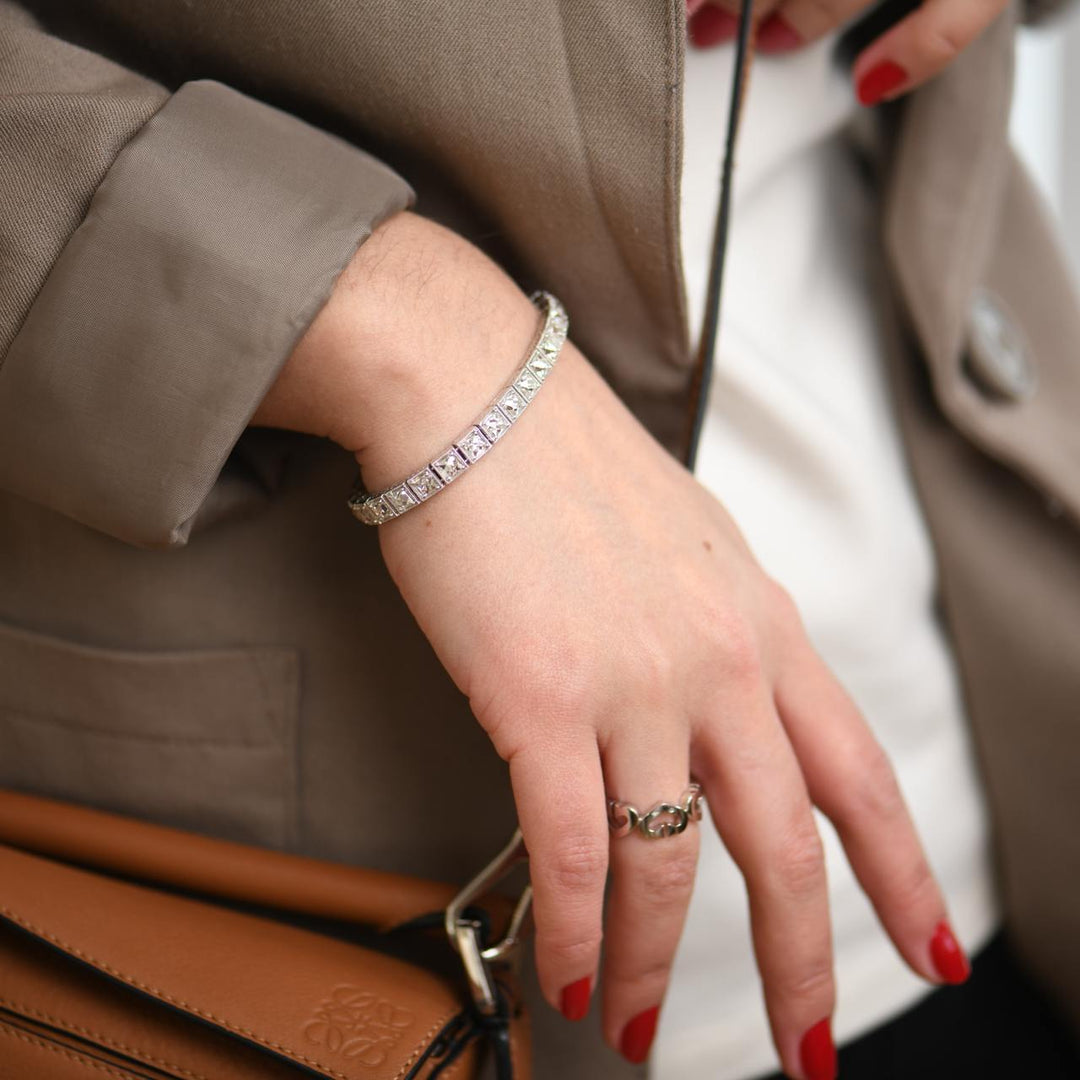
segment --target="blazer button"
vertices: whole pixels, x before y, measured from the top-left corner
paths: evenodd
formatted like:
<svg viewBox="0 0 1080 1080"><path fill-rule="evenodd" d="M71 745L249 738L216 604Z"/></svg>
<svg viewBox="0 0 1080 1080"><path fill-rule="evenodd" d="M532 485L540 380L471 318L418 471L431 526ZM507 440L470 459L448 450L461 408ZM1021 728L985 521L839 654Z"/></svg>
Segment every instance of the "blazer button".
<svg viewBox="0 0 1080 1080"><path fill-rule="evenodd" d="M1034 394L1037 382L1036 374L1024 337L998 297L987 288L978 288L972 298L969 316L969 347L966 366L968 374L984 393L998 400L1015 403L1028 399Z"/></svg>

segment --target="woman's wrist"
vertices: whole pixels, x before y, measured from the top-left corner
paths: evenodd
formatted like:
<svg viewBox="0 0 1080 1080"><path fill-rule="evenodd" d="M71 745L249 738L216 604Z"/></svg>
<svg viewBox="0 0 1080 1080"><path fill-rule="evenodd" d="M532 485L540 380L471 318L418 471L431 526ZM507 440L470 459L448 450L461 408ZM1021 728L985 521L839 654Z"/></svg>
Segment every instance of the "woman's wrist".
<svg viewBox="0 0 1080 1080"><path fill-rule="evenodd" d="M541 325L538 310L510 277L477 248L444 227L405 210L380 225L341 274L330 297L296 348L254 422L293 427L325 435L354 453L370 489L392 483L442 447L470 421L525 358Z"/></svg>

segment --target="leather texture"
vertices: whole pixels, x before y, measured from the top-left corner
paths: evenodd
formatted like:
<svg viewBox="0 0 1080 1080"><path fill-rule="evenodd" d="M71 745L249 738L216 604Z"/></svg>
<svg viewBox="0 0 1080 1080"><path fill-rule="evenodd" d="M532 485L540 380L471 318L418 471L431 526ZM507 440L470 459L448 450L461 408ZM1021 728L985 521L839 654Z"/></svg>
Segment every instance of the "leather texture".
<svg viewBox="0 0 1080 1080"><path fill-rule="evenodd" d="M26 1077L54 1080L93 1067L120 1076L253 1079L311 1074L335 1080L425 1080L431 1076L475 1076L485 1039L482 1026L468 1007L459 980L374 949L272 918L264 910L273 907L355 923L399 923L447 897L449 887L331 865L181 833L53 802L0 792L0 833L4 840L110 869L260 904L260 915L70 865L12 846L0 845L0 1076L20 1058L27 1061ZM512 1017L492 1041L498 1076L522 1080L529 1075L528 1031L508 970L499 975Z"/></svg>
<svg viewBox="0 0 1080 1080"><path fill-rule="evenodd" d="M356 922L387 930L427 913L445 908L457 890L450 885L251 846L170 828L70 804L9 791L0 791L0 842L134 878L225 899L253 903L323 918Z"/></svg>

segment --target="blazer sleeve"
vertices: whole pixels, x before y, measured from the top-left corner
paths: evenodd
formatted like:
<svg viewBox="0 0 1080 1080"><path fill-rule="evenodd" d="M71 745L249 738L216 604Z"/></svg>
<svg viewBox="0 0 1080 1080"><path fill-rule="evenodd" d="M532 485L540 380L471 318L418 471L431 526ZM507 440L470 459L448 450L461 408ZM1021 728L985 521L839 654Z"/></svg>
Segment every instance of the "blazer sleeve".
<svg viewBox="0 0 1080 1080"><path fill-rule="evenodd" d="M380 221L414 203L416 194L404 179L370 153L215 80L194 80L170 90L87 50L50 35L14 2L0 2L0 487L133 545L155 548L180 547L228 456L294 346L329 296L337 276Z"/></svg>

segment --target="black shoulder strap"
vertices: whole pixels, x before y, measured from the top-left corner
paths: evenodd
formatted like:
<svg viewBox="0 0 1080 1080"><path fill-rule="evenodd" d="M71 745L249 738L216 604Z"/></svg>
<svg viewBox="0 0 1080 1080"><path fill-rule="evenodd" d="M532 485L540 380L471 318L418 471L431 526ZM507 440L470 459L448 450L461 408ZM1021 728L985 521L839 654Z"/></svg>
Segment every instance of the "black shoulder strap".
<svg viewBox="0 0 1080 1080"><path fill-rule="evenodd" d="M713 236L705 314L691 389L690 424L684 463L693 472L703 424L714 363L714 354L719 323L721 292L732 197L732 179L739 122L746 89L753 50L753 0L742 0L738 29L731 95L720 184L718 209Z"/></svg>

